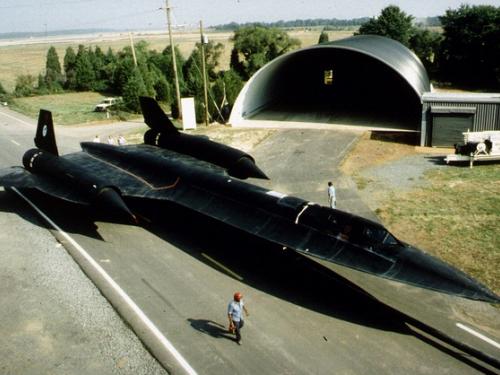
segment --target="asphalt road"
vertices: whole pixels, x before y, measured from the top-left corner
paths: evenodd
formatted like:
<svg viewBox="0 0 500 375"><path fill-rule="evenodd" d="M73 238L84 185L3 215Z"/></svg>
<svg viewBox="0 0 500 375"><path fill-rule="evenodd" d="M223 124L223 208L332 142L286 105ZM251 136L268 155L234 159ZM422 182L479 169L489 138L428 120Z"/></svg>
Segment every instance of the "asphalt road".
<svg viewBox="0 0 500 375"><path fill-rule="evenodd" d="M353 285L305 258L269 245L173 207L145 207L144 215L153 221L149 226L139 227L90 220L84 211L32 193L31 198L110 276L198 374L332 374L377 374L381 373L454 374L484 373L488 370L457 351L436 343L418 334L394 311L368 297ZM13 194L0 193L0 221L3 229L0 237L2 301L1 314L0 371L6 374L80 373L127 374L164 372L111 307L88 280L33 212ZM2 109L0 113L0 165L19 165L23 151L30 147L34 133L33 121L19 122ZM236 289L242 292L250 312L243 330L243 345L238 346L226 331L226 305ZM161 351L145 328L136 332L155 354ZM180 365L168 354L160 358L170 372L181 373ZM114 307L135 324L134 318L119 300L113 300ZM294 189L291 181L280 185L295 192L304 189L319 195L321 187ZM57 129L58 144L76 142ZM56 237L69 249L75 247L55 232ZM321 135L335 137L333 131Z"/></svg>
<svg viewBox="0 0 500 375"><path fill-rule="evenodd" d="M165 370L150 354L135 335L81 270L65 249L46 228L37 214L14 194L0 191L0 273L1 296L0 315L0 373L5 374L133 374L165 374ZM0 114L0 164L2 168L12 165L19 165L24 151L32 147L35 128L34 121L2 108ZM77 143L69 139L64 149L76 149Z"/></svg>

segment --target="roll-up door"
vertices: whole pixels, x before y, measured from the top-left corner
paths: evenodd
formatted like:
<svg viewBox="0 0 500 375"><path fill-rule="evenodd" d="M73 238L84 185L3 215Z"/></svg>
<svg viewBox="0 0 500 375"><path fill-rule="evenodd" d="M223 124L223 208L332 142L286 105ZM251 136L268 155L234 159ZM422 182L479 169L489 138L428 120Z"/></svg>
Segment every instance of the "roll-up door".
<svg viewBox="0 0 500 375"><path fill-rule="evenodd" d="M432 108L432 136L431 145L434 147L449 147L455 144L463 144L464 140L462 132L473 131L474 119L474 110L470 109L458 111L444 111L437 108Z"/></svg>

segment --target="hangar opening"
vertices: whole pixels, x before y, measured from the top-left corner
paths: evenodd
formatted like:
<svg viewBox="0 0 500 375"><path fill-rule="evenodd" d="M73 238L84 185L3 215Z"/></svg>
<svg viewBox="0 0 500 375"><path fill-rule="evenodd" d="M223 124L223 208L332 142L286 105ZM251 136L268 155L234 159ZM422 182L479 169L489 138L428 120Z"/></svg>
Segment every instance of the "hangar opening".
<svg viewBox="0 0 500 375"><path fill-rule="evenodd" d="M387 128L411 131L420 131L422 112L421 94L430 90L430 84L426 71L419 59L408 49L398 42L379 36L363 35L301 49L282 56L272 61L258 71L247 83L238 97L232 111L230 121L233 126L244 125L244 120L248 119L320 123L365 126L369 128Z"/></svg>

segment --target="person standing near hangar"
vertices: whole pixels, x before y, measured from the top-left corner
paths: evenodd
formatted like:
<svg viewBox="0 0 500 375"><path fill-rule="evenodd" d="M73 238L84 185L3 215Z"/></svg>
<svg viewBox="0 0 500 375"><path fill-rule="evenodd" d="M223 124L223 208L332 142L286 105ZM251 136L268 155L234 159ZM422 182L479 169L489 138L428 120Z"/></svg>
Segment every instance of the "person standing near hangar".
<svg viewBox="0 0 500 375"><path fill-rule="evenodd" d="M330 180L328 183L328 188L327 193L328 191L328 196L329 204L330 208L336 208L336 193L335 188Z"/></svg>

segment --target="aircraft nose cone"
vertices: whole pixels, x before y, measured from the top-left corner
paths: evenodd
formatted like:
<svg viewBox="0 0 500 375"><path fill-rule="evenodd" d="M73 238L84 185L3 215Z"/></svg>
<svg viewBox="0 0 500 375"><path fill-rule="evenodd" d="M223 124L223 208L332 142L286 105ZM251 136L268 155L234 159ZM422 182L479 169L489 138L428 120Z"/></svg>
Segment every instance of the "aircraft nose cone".
<svg viewBox="0 0 500 375"><path fill-rule="evenodd" d="M239 159L232 167L227 170L228 174L236 178L245 179L250 177L262 179L269 179L262 170L260 170L252 159L244 156Z"/></svg>
<svg viewBox="0 0 500 375"><path fill-rule="evenodd" d="M485 286L468 275L452 266L417 249L409 246L402 258L405 270L403 278L410 283L420 285L427 288L442 292L475 300L479 300L492 303L500 303L500 297Z"/></svg>

